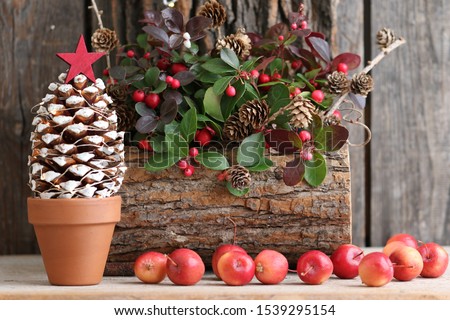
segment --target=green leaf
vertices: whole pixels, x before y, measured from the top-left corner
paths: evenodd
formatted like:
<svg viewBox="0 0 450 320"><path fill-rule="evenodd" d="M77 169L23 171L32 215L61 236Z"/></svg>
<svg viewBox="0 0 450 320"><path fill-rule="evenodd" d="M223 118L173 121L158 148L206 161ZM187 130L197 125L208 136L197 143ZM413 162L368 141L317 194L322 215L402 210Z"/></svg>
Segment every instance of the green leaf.
<svg viewBox="0 0 450 320"><path fill-rule="evenodd" d="M205 94L203 102L204 106L205 112L213 118L222 122L224 121L224 119L222 115L220 103L221 99L221 96L215 94L213 88L211 87L209 88L208 88Z"/></svg>
<svg viewBox="0 0 450 320"><path fill-rule="evenodd" d="M183 96L183 97L190 108L198 109L197 108L197 106L195 102L191 98L187 96Z"/></svg>
<svg viewBox="0 0 450 320"><path fill-rule="evenodd" d="M147 85L150 86L156 87L159 81L160 70L156 67L152 67L147 70L144 77L144 80Z"/></svg>
<svg viewBox="0 0 450 320"><path fill-rule="evenodd" d="M269 70L270 74L274 74L272 73L277 72L281 73L283 66L283 60L281 58L277 58L269 64Z"/></svg>
<svg viewBox="0 0 450 320"><path fill-rule="evenodd" d="M163 170L168 168L174 165L180 158L179 158L172 154L164 153L154 153L149 159L149 160L144 166L147 171L155 172Z"/></svg>
<svg viewBox="0 0 450 320"><path fill-rule="evenodd" d="M220 95L223 94L223 93L229 85L234 76L227 76L221 78L215 82L213 88L214 92L216 95Z"/></svg>
<svg viewBox="0 0 450 320"><path fill-rule="evenodd" d="M140 47L146 51L149 46L147 39L147 34L143 33L142 34L138 34L136 40L139 46Z"/></svg>
<svg viewBox="0 0 450 320"><path fill-rule="evenodd" d="M173 133L178 134L180 131L180 124L178 122L174 121L173 121L170 123L165 125L164 128L164 133L167 134Z"/></svg>
<svg viewBox="0 0 450 320"><path fill-rule="evenodd" d="M272 167L274 165L273 161L265 157L262 157L260 163L254 166L250 167L248 167L248 170L254 172L258 172L265 171Z"/></svg>
<svg viewBox="0 0 450 320"><path fill-rule="evenodd" d="M238 149L237 158L237 162L241 165L247 167L251 167L256 165L260 163L264 153L265 149L265 141L264 136L260 131L259 133L253 134L243 140L240 145Z"/></svg>
<svg viewBox="0 0 450 320"><path fill-rule="evenodd" d="M237 70L238 69L240 64L239 61L239 60L235 52L232 50L228 48L225 47L221 49L220 54L221 59L227 64L233 68Z"/></svg>
<svg viewBox="0 0 450 320"><path fill-rule="evenodd" d="M167 143L168 153L169 155L173 155L175 158L179 159L188 155L189 146L188 143L181 135L172 133L166 133L165 138L165 143Z"/></svg>
<svg viewBox="0 0 450 320"><path fill-rule="evenodd" d="M247 188L243 190L239 190L232 187L231 182L227 182L226 186L229 192L233 195L239 197L243 196L249 192L249 188Z"/></svg>
<svg viewBox="0 0 450 320"><path fill-rule="evenodd" d="M272 86L268 93L267 102L271 108L270 112L272 114L279 110L282 107L286 105L290 102L289 93L290 95L289 90L285 85L281 84L277 84L273 86ZM280 101L284 102L280 104ZM287 103L284 105L282 104Z"/></svg>
<svg viewBox="0 0 450 320"><path fill-rule="evenodd" d="M299 73L297 73L296 76L307 86L310 91L314 91L316 89L303 74Z"/></svg>
<svg viewBox="0 0 450 320"><path fill-rule="evenodd" d="M160 135L155 135L151 137L150 142L152 147L154 151L155 152L159 153L163 153L165 151L164 136Z"/></svg>
<svg viewBox="0 0 450 320"><path fill-rule="evenodd" d="M343 126L337 125L331 125L325 127L314 137L315 147L320 150L323 150L328 152L332 152L337 151L343 147L347 141L349 136L349 130Z"/></svg>
<svg viewBox="0 0 450 320"><path fill-rule="evenodd" d="M241 70L246 71L250 71L254 69L256 64L260 58L253 58L244 62L241 68Z"/></svg>
<svg viewBox="0 0 450 320"><path fill-rule="evenodd" d="M304 178L311 186L316 187L320 185L324 180L326 176L327 172L327 168L325 159L323 155L318 152L313 152L313 160L305 162L305 171Z"/></svg>
<svg viewBox="0 0 450 320"><path fill-rule="evenodd" d="M180 129L181 135L185 138L187 142L191 142L194 138L197 128L197 113L195 108L190 108L184 115L180 125Z"/></svg>
<svg viewBox="0 0 450 320"><path fill-rule="evenodd" d="M318 68L314 69L310 71L305 73L305 77L309 80L314 79L318 74L321 70L321 68Z"/></svg>
<svg viewBox="0 0 450 320"><path fill-rule="evenodd" d="M216 152L212 151L208 151L206 152L200 152L195 159L201 163L204 166L209 169L216 170L224 170L230 167L228 161L223 154Z"/></svg>
<svg viewBox="0 0 450 320"><path fill-rule="evenodd" d="M255 99L259 99L260 97L258 92L249 82L245 82L246 96L249 95L253 96L248 100Z"/></svg>
<svg viewBox="0 0 450 320"><path fill-rule="evenodd" d="M215 58L209 60L203 64L202 63L202 68L212 73L213 74L220 74L220 75L228 73L234 73L236 72L234 68L230 66L221 59L219 58Z"/></svg>

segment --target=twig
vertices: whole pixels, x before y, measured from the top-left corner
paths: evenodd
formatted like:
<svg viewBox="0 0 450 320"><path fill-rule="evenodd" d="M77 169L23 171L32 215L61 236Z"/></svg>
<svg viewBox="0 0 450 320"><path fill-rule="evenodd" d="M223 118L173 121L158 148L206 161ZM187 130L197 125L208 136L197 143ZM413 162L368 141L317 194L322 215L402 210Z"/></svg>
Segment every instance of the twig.
<svg viewBox="0 0 450 320"><path fill-rule="evenodd" d="M379 53L373 60L369 61L367 65L361 72L362 73L367 73L371 71L375 65L377 65L383 59L391 52L396 49L400 46L406 43L406 40L402 38L399 38L396 40L390 45L386 48L382 49ZM334 111L338 109L341 104L346 98L348 94L348 92L340 96L338 100L335 101L330 109L325 113L325 117L332 115Z"/></svg>

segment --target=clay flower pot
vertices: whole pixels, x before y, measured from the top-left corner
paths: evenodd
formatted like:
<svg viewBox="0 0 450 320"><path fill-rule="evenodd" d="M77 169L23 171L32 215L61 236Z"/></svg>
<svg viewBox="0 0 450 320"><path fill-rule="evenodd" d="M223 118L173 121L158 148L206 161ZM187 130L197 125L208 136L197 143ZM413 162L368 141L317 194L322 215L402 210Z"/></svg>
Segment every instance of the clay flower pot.
<svg viewBox="0 0 450 320"><path fill-rule="evenodd" d="M116 196L107 198L46 199L34 198L28 198L28 221L33 225L43 259L49 282L54 285L93 285L101 282L115 226L120 219L121 209L121 196Z"/></svg>

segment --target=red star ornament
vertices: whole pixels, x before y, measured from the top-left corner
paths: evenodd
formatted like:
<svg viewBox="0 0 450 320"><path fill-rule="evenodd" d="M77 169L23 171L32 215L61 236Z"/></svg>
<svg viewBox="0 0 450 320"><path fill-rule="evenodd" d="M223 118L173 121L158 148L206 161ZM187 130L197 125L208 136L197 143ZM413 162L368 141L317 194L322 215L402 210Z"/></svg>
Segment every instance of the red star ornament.
<svg viewBox="0 0 450 320"><path fill-rule="evenodd" d="M87 78L93 82L95 82L95 76L92 68L92 64L103 56L106 53L100 52L101 53L88 52L83 35L81 35L79 39L75 53L57 53L56 55L65 62L70 65L69 71L66 78L65 82L67 83L82 72Z"/></svg>

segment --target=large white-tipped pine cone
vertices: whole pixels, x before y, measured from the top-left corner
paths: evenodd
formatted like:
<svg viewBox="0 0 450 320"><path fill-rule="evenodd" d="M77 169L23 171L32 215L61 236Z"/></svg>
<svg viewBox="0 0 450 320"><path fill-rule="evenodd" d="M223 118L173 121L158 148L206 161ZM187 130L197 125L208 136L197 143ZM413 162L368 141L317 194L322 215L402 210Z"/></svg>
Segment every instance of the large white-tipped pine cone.
<svg viewBox="0 0 450 320"><path fill-rule="evenodd" d="M97 79L94 84L88 84L87 78L83 75L78 75L69 84L64 84L65 74L59 76L59 82L51 83L48 88L50 92L43 98L33 122L35 128L31 135L32 151L29 160L29 184L36 197L47 199L52 198L77 198L106 197L114 195L120 189L126 169L124 161L124 132L117 132L117 116L114 110L108 109L113 100L105 93L105 85L101 79Z"/></svg>

